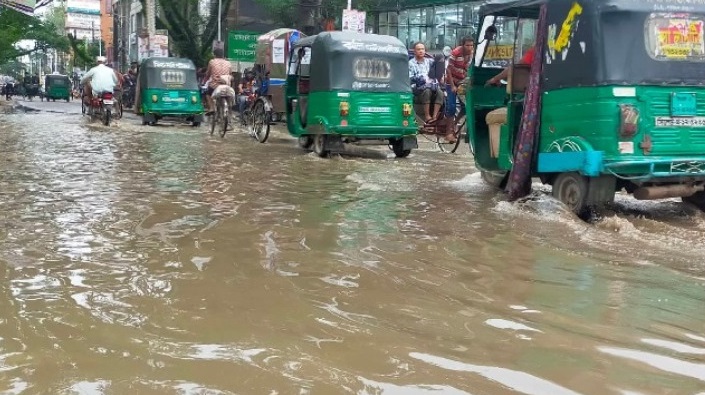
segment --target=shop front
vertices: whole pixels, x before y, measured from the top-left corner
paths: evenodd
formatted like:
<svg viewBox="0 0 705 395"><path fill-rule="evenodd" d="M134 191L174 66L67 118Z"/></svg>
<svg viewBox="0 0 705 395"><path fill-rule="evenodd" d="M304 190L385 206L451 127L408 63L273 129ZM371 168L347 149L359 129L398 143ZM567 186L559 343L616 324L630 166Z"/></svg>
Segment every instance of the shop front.
<svg viewBox="0 0 705 395"><path fill-rule="evenodd" d="M428 50L435 52L442 50L446 46L454 47L459 45L459 40L463 37L469 35L474 37L479 21L479 7L482 1L435 0L387 0L371 11L373 32L381 34L385 34L397 37L410 48L414 43L420 41L425 43Z"/></svg>

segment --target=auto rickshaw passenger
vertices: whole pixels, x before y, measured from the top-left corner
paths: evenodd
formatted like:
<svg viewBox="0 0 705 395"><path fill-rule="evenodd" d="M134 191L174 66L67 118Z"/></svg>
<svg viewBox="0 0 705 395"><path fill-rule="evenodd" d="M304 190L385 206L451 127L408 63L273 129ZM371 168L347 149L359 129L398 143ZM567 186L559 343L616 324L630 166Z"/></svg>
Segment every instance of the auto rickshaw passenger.
<svg viewBox="0 0 705 395"><path fill-rule="evenodd" d="M91 103L94 95L99 95L104 92L113 92L118 80L115 71L105 65L106 59L104 56L97 56L96 61L97 65L89 70L81 79L80 83L84 84L84 101L88 106Z"/></svg>
<svg viewBox="0 0 705 395"><path fill-rule="evenodd" d="M210 60L207 67L205 78L208 82L208 86L207 90L206 99L207 114L212 114L214 110L214 103L212 95L217 87L222 84L225 83L224 80L229 80L230 75L232 72L232 64L224 58L224 50L221 48L215 48L213 52L214 56L214 59ZM227 77L224 79L220 77Z"/></svg>
<svg viewBox="0 0 705 395"><path fill-rule="evenodd" d="M409 74L411 81L414 94L414 99L415 103L423 105L424 111L424 121L429 122L433 120L430 114L430 106L432 103L434 109L433 114L437 117L444 100L444 96L440 86L440 81L430 79L429 73L433 60L426 57L425 45L421 42L414 43L414 57L409 62Z"/></svg>
<svg viewBox="0 0 705 395"><path fill-rule="evenodd" d="M254 74L250 71L246 71L237 87L238 96L237 101L240 119L244 124L244 113L249 103L253 100L254 92Z"/></svg>
<svg viewBox="0 0 705 395"><path fill-rule="evenodd" d="M506 80L508 76L511 66L512 65L508 66L498 74L491 78L487 81L487 85L499 85L502 80ZM518 63L519 64L528 65L532 64L535 52L535 46L531 46L526 52Z"/></svg>

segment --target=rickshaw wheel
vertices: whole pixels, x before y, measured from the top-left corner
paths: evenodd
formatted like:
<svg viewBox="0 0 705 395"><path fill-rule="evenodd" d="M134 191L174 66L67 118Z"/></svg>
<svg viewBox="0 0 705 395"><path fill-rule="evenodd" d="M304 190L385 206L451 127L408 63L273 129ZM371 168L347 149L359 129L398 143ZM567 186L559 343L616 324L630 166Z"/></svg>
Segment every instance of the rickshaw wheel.
<svg viewBox="0 0 705 395"><path fill-rule="evenodd" d="M307 135L301 135L300 137L299 135L297 142L300 148L307 150L311 149L312 143L313 145L313 140L311 136Z"/></svg>
<svg viewBox="0 0 705 395"><path fill-rule="evenodd" d="M411 152L411 149L404 150L403 147L403 139L397 139L392 142L392 149L394 153L397 158L404 158L408 156Z"/></svg>
<svg viewBox="0 0 705 395"><path fill-rule="evenodd" d="M328 155L328 151L325 148L325 144L327 139L327 135L323 134L316 134L313 138L313 149L314 153L320 157L325 157Z"/></svg>
<svg viewBox="0 0 705 395"><path fill-rule="evenodd" d="M588 194L588 181L586 177L574 172L562 173L557 176L553 184L552 191L552 195L568 207L571 211L577 215L581 215L587 207L586 203Z"/></svg>
<svg viewBox="0 0 705 395"><path fill-rule="evenodd" d="M264 102L260 101L256 101L253 111L252 133L254 138L261 143L265 143L269 135L270 129L270 124L268 115L265 110Z"/></svg>
<svg viewBox="0 0 705 395"><path fill-rule="evenodd" d="M702 211L705 211L705 192L701 191L700 191L690 196L685 196L681 198L684 203L687 203L692 205L696 207Z"/></svg>

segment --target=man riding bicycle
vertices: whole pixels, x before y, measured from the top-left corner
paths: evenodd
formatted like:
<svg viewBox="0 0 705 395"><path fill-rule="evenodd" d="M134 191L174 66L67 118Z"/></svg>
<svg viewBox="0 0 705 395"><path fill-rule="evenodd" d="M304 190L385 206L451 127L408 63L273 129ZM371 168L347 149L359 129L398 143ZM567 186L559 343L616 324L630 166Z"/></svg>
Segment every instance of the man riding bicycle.
<svg viewBox="0 0 705 395"><path fill-rule="evenodd" d="M205 77L204 77L208 84L206 98L207 115L211 115L215 112L213 97L216 90L221 84L233 89L228 86L231 76L232 70L232 66L230 62L224 58L224 50L221 48L215 48L213 52L215 58L209 61L207 68Z"/></svg>

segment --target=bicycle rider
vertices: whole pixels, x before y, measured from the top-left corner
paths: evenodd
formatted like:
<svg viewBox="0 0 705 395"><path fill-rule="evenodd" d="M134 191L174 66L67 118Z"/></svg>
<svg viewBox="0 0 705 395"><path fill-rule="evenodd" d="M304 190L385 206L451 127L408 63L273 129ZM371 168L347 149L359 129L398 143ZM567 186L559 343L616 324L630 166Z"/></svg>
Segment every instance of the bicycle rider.
<svg viewBox="0 0 705 395"><path fill-rule="evenodd" d="M215 109L213 97L214 92L219 85L226 84L227 86L232 70L232 66L230 62L224 58L224 52L223 48L218 47L213 50L214 57L215 58L209 61L204 78L207 82L206 104L207 110L206 114L211 115L214 113Z"/></svg>

